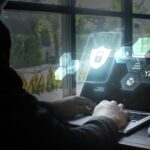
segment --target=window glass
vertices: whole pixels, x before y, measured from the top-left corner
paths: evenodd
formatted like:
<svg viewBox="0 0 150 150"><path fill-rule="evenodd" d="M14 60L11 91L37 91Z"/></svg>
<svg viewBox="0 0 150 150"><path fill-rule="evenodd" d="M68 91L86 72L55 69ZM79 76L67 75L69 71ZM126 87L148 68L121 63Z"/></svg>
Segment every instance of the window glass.
<svg viewBox="0 0 150 150"><path fill-rule="evenodd" d="M59 0L11 0L9 1L14 1L27 2L40 3L44 3L47 4L45 3L50 4L65 4L61 2L63 1Z"/></svg>
<svg viewBox="0 0 150 150"><path fill-rule="evenodd" d="M133 22L133 55L136 56L140 57L144 57L144 56L149 49L150 51L150 20L142 19L134 19Z"/></svg>
<svg viewBox="0 0 150 150"><path fill-rule="evenodd" d="M4 11L3 18L4 22L8 27L11 32L12 44L10 63L12 68L14 68L22 79L24 88L29 92L36 96L40 99L49 100L54 100L59 99L66 95L67 95L67 90L64 86L65 82L65 75L66 75L61 67L62 57L64 56L66 60L70 58L65 56L64 55L62 43L62 25L61 27L62 18L66 16L58 14L52 13L33 12L15 11Z"/></svg>
<svg viewBox="0 0 150 150"><path fill-rule="evenodd" d="M106 0L108 1L104 0L91 0L93 1L89 0L76 0L76 7L87 8L96 9L103 10L107 10L120 11L121 9L121 0Z"/></svg>
<svg viewBox="0 0 150 150"><path fill-rule="evenodd" d="M77 91L79 94L81 90L86 78L89 68L94 67L98 67L94 69L100 68L99 64L98 66L94 66L92 62L93 59L92 56L95 55L95 51L99 51L96 53L99 55L96 59L97 62L99 61L100 65L103 65L108 57L113 57L115 54L117 50L119 50L122 44L122 32L121 34L122 28L121 23L121 19L116 17L109 17L82 15L77 15L76 18L76 42L77 54L76 59L80 60L80 64L79 68L77 72L76 80L77 84ZM100 56L102 53L106 56L105 57L104 59ZM99 63L94 63L97 65Z"/></svg>
<svg viewBox="0 0 150 150"><path fill-rule="evenodd" d="M150 4L150 0L133 0L133 11L134 13L145 14L150 14L150 9L149 8Z"/></svg>

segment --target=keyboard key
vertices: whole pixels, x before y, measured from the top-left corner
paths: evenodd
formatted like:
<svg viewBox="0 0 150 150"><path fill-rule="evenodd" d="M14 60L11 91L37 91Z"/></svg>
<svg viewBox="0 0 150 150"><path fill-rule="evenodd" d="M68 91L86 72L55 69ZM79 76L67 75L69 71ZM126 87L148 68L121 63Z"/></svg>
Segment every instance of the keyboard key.
<svg viewBox="0 0 150 150"><path fill-rule="evenodd" d="M148 116L148 114L142 114L134 112L130 112L129 115L129 120L132 121L137 121L143 118Z"/></svg>

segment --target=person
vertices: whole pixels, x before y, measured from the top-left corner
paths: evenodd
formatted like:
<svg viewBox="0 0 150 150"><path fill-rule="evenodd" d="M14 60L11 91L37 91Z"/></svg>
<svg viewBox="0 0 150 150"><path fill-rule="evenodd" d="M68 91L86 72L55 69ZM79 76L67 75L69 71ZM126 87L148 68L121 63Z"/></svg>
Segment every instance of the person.
<svg viewBox="0 0 150 150"><path fill-rule="evenodd" d="M58 101L50 102L44 102L37 100L37 98L30 94L24 89L22 87L22 83L21 78L17 75L16 71L11 68L9 62L10 53L11 45L11 40L10 33L6 25L0 20L0 69L1 67L0 79L1 87L0 85L1 115L1 146L4 150L11 146L11 148L20 149L39 149L44 150L48 149L59 150L97 150L99 149L112 150L116 145L118 137L118 130L124 127L127 123L128 113L124 109L124 104L117 104L117 102L113 100L112 101L104 100L95 106L93 102L87 98L78 96L69 96ZM90 114L91 112L93 117L82 126L71 126L66 123L66 119L76 116L78 114Z"/></svg>

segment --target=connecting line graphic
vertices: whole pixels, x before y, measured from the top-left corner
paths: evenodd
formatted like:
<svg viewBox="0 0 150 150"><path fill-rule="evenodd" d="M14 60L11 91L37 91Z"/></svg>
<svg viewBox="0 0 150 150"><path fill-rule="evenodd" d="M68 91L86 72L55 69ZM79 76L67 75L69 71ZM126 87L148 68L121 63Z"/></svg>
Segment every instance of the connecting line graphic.
<svg viewBox="0 0 150 150"><path fill-rule="evenodd" d="M61 80L68 74L73 74L78 70L79 66L79 60L72 60L71 57L70 53L65 53L60 57L59 62L59 66L57 70L55 72L55 79L57 80Z"/></svg>

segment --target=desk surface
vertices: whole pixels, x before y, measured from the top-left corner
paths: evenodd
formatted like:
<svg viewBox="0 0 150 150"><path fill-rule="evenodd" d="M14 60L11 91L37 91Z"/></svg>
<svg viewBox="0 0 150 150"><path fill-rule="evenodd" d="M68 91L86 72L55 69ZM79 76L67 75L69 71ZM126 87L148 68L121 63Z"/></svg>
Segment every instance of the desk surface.
<svg viewBox="0 0 150 150"><path fill-rule="evenodd" d="M144 150L144 149L148 149L150 150L150 137L148 137L148 133L147 130L149 126L147 125L145 126L144 126L140 129L129 135L126 135L122 137L121 138L118 143L123 147L124 146L126 146L138 148Z"/></svg>
<svg viewBox="0 0 150 150"><path fill-rule="evenodd" d="M146 125L144 125L129 135L125 135L121 136L120 140L118 141L118 145L121 149L126 150L136 150L134 149L143 150L150 150L150 137L148 137L148 131L147 131L150 124ZM83 122L87 121L88 117L87 115L87 117L75 120L71 121L70 120L69 126L71 122L71 124L76 126L80 124L80 123L83 124Z"/></svg>

